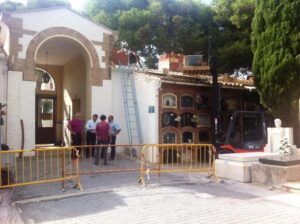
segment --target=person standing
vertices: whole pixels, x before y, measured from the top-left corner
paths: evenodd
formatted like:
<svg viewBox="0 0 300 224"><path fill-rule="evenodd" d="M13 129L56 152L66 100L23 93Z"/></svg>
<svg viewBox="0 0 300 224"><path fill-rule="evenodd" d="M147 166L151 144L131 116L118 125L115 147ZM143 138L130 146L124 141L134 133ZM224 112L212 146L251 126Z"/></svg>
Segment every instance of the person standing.
<svg viewBox="0 0 300 224"><path fill-rule="evenodd" d="M110 126L106 121L106 117L105 115L101 115L100 117L100 121L97 125L96 128L96 132L97 146L95 149L95 153L94 164L97 165L98 165L99 161L99 150L101 150L101 158L103 158L104 164L105 165L107 165L107 145L109 144L110 140ZM100 147L98 146L101 145Z"/></svg>
<svg viewBox="0 0 300 224"><path fill-rule="evenodd" d="M76 112L75 117L68 123L67 127L70 131L71 132L72 146L80 146L82 142L82 137L83 127L84 125L82 119L81 121L81 116L80 112ZM72 159L76 159L76 153L72 151ZM79 153L81 153L81 149L79 147Z"/></svg>
<svg viewBox="0 0 300 224"><path fill-rule="evenodd" d="M130 74L132 74L136 67L137 62L141 68L141 66L139 58L134 50L134 49L131 48L128 55L129 70Z"/></svg>
<svg viewBox="0 0 300 224"><path fill-rule="evenodd" d="M114 122L114 118L113 115L110 115L108 118L109 123L110 127L111 140L110 138L111 149L110 160L114 160L115 158L115 150L116 138L119 133L120 133L121 129L118 123Z"/></svg>
<svg viewBox="0 0 300 224"><path fill-rule="evenodd" d="M134 67L136 65L137 61L137 56L134 50L134 49L131 48L129 51L128 57L129 65L129 66L133 66Z"/></svg>
<svg viewBox="0 0 300 224"><path fill-rule="evenodd" d="M98 115L96 114L95 113L89 121L87 121L85 128L86 126L86 143L89 147L86 148L86 158L89 158L90 154L90 150L91 152L92 157L94 157L94 146L96 143L96 130Z"/></svg>

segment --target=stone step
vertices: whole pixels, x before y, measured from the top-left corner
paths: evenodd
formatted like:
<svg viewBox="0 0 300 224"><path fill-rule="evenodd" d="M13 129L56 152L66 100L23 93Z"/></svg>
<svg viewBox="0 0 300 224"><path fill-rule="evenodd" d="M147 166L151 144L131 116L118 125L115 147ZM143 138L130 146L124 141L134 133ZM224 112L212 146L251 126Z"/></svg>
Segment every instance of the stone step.
<svg viewBox="0 0 300 224"><path fill-rule="evenodd" d="M281 189L288 192L300 193L300 182L298 181L296 182L288 182L281 185Z"/></svg>

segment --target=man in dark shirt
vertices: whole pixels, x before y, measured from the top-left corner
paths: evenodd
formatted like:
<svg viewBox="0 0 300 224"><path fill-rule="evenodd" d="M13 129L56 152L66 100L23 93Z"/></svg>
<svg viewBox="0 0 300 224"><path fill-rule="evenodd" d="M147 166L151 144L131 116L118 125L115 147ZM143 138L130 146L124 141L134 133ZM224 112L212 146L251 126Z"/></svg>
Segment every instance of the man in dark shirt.
<svg viewBox="0 0 300 224"><path fill-rule="evenodd" d="M107 165L107 145L109 144L110 140L110 125L104 120L106 120L106 116L105 115L101 115L100 118L101 121L97 124L96 129L96 133L97 145L98 147L95 148L95 157L94 164L97 165L98 165L99 161L99 150L101 150L101 158L103 158L104 164L105 165ZM99 144L100 145L102 146L99 147Z"/></svg>
<svg viewBox="0 0 300 224"><path fill-rule="evenodd" d="M137 58L136 54L132 48L131 48L129 52L129 56L128 54L129 60L129 64L131 67L131 65L135 66L137 62Z"/></svg>
<svg viewBox="0 0 300 224"><path fill-rule="evenodd" d="M141 66L139 58L134 50L134 49L131 48L128 55L129 67L129 75L132 74L136 67L136 63L138 63L141 68Z"/></svg>

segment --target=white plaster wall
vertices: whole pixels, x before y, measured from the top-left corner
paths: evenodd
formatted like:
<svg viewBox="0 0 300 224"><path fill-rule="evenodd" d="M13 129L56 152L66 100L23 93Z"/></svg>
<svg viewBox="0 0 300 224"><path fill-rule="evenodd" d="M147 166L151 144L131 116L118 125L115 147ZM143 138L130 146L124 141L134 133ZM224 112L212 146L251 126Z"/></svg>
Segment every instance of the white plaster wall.
<svg viewBox="0 0 300 224"><path fill-rule="evenodd" d="M105 53L102 49L102 46L95 46L96 51L98 55L100 66L100 68L106 68L106 66L105 62L102 61L102 59L105 55Z"/></svg>
<svg viewBox="0 0 300 224"><path fill-rule="evenodd" d="M103 43L103 33L113 34L111 30L103 26L98 25L89 20L82 16L81 16L73 11L66 8L56 8L54 9L36 10L16 12L12 13L12 17L20 18L23 19L23 29L28 30L34 31L38 32L49 28L56 27L66 27L77 31L85 36L90 40L98 41Z"/></svg>
<svg viewBox="0 0 300 224"><path fill-rule="evenodd" d="M134 74L136 89L138 106L139 110L141 125L143 139L143 143L150 144L158 144L159 140L158 135L158 97L159 79L152 77L146 76L142 74ZM149 106L155 106L155 113L149 113L148 110Z"/></svg>
<svg viewBox="0 0 300 224"><path fill-rule="evenodd" d="M0 28L1 26L0 35L0 46L2 47L6 54L10 53L9 52L9 29L7 25L8 24L6 24L2 21L0 21Z"/></svg>
<svg viewBox="0 0 300 224"><path fill-rule="evenodd" d="M5 104L3 103L7 103L7 59L4 54L0 54L0 103ZM0 139L1 137L1 143L5 143L6 141L6 126L7 128L6 116L4 115L3 117L5 121L3 126L2 126ZM2 109L5 111L8 109L6 108Z"/></svg>
<svg viewBox="0 0 300 224"><path fill-rule="evenodd" d="M117 144L129 144L128 133L126 121L125 111L123 97L121 81L121 78L118 69L114 69L113 68L111 78L112 76L112 94L113 100L112 109L112 113L116 122L118 122L121 127L122 131L120 133L117 138Z"/></svg>
<svg viewBox="0 0 300 224"><path fill-rule="evenodd" d="M117 139L117 144L128 144L128 139L125 112L123 98L121 80L120 75L118 69L112 69L112 80L103 80L103 86L99 87L92 86L92 113L109 115L112 114L116 122L118 122L122 130ZM158 79L153 78L144 75L134 74L135 80L138 107L139 111L141 126L142 131L143 143L152 144L158 144L158 91L157 91L159 83ZM148 106L155 106L155 113L148 113Z"/></svg>
<svg viewBox="0 0 300 224"><path fill-rule="evenodd" d="M100 116L103 114L107 115L112 114L112 106L113 102L112 91L112 81L110 80L104 80L102 86L92 86L92 103L91 108L92 114L97 114Z"/></svg>
<svg viewBox="0 0 300 224"><path fill-rule="evenodd" d="M158 89L160 85L159 79L152 77L146 76L142 74L134 74L136 89L138 106L139 110L141 125L143 140L143 144L159 144L159 138L158 134L159 132L158 119L159 115L158 106ZM147 158L149 162L158 162L157 159L158 149L152 147L147 150ZM155 106L155 113L149 113L148 110L149 106Z"/></svg>
<svg viewBox="0 0 300 224"><path fill-rule="evenodd" d="M125 113L122 90L121 79L118 69L112 69L111 80L107 81L105 80L102 87L92 87L92 113L110 115L110 114L114 115L115 122L119 123L122 130L117 139L117 144L129 144ZM143 144L158 144L159 140L158 131L158 96L159 80L142 74L134 74L136 92L142 132ZM152 148L148 151L148 155L147 157L150 162L156 162L158 150ZM148 113L148 106L155 106L155 113ZM155 150L153 154L151 150Z"/></svg>
<svg viewBox="0 0 300 224"><path fill-rule="evenodd" d="M9 55L10 49L10 34L8 31L7 37L4 43L3 48L6 54Z"/></svg>
<svg viewBox="0 0 300 224"><path fill-rule="evenodd" d="M24 149L33 149L35 146L35 86L35 82L23 81L22 72L9 71L8 76L8 96L7 117L8 128L7 131L7 142L11 149L21 149L21 127L20 120L23 119L24 124L25 140Z"/></svg>
<svg viewBox="0 0 300 224"><path fill-rule="evenodd" d="M6 57L2 54L0 54L0 101L1 103L6 102L6 93L7 87L6 89L7 81L7 61Z"/></svg>
<svg viewBox="0 0 300 224"><path fill-rule="evenodd" d="M33 38L33 37L34 36L30 35L23 34L21 38L20 37L18 41L21 46L22 44L22 51L20 52L18 52L18 58L23 59L27 58L26 57L26 55L27 49L29 44Z"/></svg>
<svg viewBox="0 0 300 224"><path fill-rule="evenodd" d="M23 29L33 31L39 32L49 28L58 27L63 27L71 29L76 31L80 33L84 36L91 41L103 42L103 33L112 34L113 31L103 26L99 25L72 11L68 9L64 8L58 8L54 9L47 9L18 12L13 12L10 16L23 19ZM22 51L18 53L18 57L24 59L26 56L27 49L29 44L34 37L33 35L23 35L19 40L19 44L22 45ZM104 61L102 61L102 56L105 56L105 52L103 50L101 46L95 45L93 44L97 52L101 69L102 68L106 68L106 65Z"/></svg>
<svg viewBox="0 0 300 224"><path fill-rule="evenodd" d="M80 99L80 110L84 119L85 115L86 107L86 67L84 59L80 54L79 56L78 56L74 58L64 65L63 70L63 83L64 101L64 105L69 106L73 109L72 106L72 99Z"/></svg>

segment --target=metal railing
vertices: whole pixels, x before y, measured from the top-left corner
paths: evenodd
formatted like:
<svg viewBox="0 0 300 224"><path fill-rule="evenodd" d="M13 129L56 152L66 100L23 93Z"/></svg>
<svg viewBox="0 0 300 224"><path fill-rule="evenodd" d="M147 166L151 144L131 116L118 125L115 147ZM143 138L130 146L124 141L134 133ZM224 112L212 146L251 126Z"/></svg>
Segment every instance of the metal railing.
<svg viewBox="0 0 300 224"><path fill-rule="evenodd" d="M20 150L0 151L0 189L37 184L43 184L55 182L61 182L62 189L64 190L66 180L73 180L76 187L83 190L80 180L81 175L107 173L136 172L140 172L140 182L145 186L145 181L144 176L153 173L159 174L164 173L193 172L207 172L214 176L215 170L215 148L209 144L172 144L150 145L89 145L65 147L53 147L41 148L30 150ZM115 154L114 159L111 151L115 148Z"/></svg>
<svg viewBox="0 0 300 224"><path fill-rule="evenodd" d="M49 148L44 148L28 150L20 150L0 151L0 189L21 186L54 182L61 182L63 191L64 189L64 184L65 180L72 179L76 181L76 185L81 189L79 170L79 162L77 159L73 160L72 155L78 154L78 151L73 147L47 147Z"/></svg>
<svg viewBox="0 0 300 224"><path fill-rule="evenodd" d="M149 176L152 173L160 175L162 173L194 172L207 172L211 176L215 176L215 160L216 150L214 146L210 144L154 144L150 145L145 145L142 150L141 157L140 177L139 182L144 185L146 184L145 179L145 175Z"/></svg>
<svg viewBox="0 0 300 224"><path fill-rule="evenodd" d="M133 145L120 144L112 145L90 145L74 146L79 150L80 160L79 175L88 174L112 173L115 172L139 172L140 168L140 157L142 149L144 145L137 144ZM115 151L115 155L113 159L111 157L111 153L114 146ZM98 150L98 160L95 160L96 150Z"/></svg>

